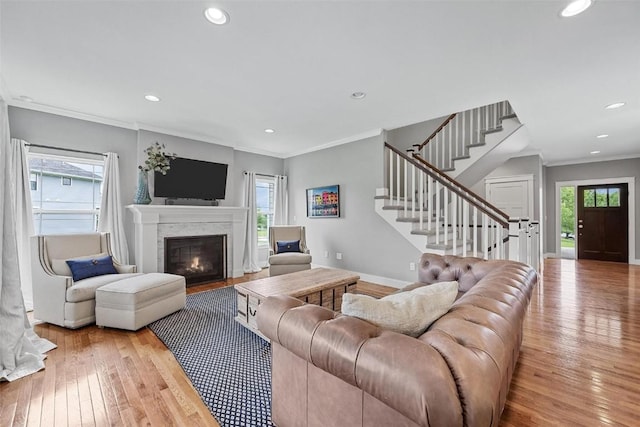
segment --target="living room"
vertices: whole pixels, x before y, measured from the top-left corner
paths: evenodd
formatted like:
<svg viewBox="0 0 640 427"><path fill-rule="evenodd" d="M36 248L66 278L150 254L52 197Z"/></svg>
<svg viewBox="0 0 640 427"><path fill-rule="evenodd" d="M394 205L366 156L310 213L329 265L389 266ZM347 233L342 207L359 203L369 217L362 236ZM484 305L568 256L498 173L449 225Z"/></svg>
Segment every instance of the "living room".
<svg viewBox="0 0 640 427"><path fill-rule="evenodd" d="M171 2L157 6L158 23L145 26L124 16L143 16L144 8L101 4L90 6L33 2L29 5L3 1L0 7L2 23L2 90L0 94L7 103L11 136L32 144L118 155L126 237L132 264L136 263L134 222L124 206L132 204L137 187L138 166L144 162L144 149L158 141L180 157L228 164L226 196L219 206L241 206L243 174L247 171L289 177L289 223L305 226L314 265L352 270L369 282L398 287L416 281L416 271L409 269L422 253L382 220L373 208L377 188L384 188L383 147L392 131L438 119L448 114L508 99L532 134L532 149L519 154L488 174L471 189L484 196L484 178L529 174L533 176L535 198L532 218L541 222L542 252L548 257L560 257L558 186L640 179L640 155L633 116L637 116L637 64L628 59L638 32L632 24L640 13L635 3L595 3L592 9L568 23L576 33L564 33L557 5L523 1L519 9L497 2L460 9L459 24L479 13L498 29L508 24L497 18L504 6L515 23L531 22L532 34L502 39L473 26L487 41L490 60L482 49L465 49L466 57L431 75L406 72L414 90L399 85L405 73L394 68L431 69L431 63L414 60L417 45L384 41L392 36L370 24L357 30L361 12L378 18L389 12L398 22L415 12L401 38L438 40L436 29L448 33L436 20L459 10L442 4L393 7L382 2L372 9L356 2L340 10L341 20L323 31L315 30L296 42L286 36L313 26L315 13L331 15L328 5L321 3L279 5L274 10L297 24L275 17L282 33L262 44L257 42L274 28L264 23L246 36L236 32L248 30L248 13L254 25L266 11L255 3L221 4L229 13L231 34L214 37L240 39L231 48L218 41L208 49L232 60L201 63L179 53L188 46L189 54L197 57L191 38L204 41L207 28L194 19L195 36L175 27L175 20L194 11L199 18L206 5L194 2L184 9ZM341 207L340 218L308 218L306 189L326 185L340 185ZM631 185L628 264L638 264L639 200L636 187ZM524 45L533 61L502 60L496 51L518 51ZM132 38L118 33L132 26L147 34L125 51L121 48ZM471 82L473 74L454 71L493 61L503 64L478 71L477 81ZM190 99L214 82L229 88L211 90L210 100ZM276 52L280 67L255 65L268 59L264 52ZM567 64L563 73L535 62ZM32 152L69 155L57 150L33 147ZM70 29L66 35L54 38L56 24ZM605 106L618 101L627 102L620 110L605 110ZM162 99L156 103L144 100L143 95L153 92ZM371 72L379 62L396 63L376 73ZM95 16L109 17L116 27L100 24ZM49 44L65 46L48 58ZM351 47L337 51L338 45L352 37ZM554 121L556 128L547 131L540 123ZM589 48L572 43L579 38L587 39ZM362 90L366 97L356 100L349 95ZM456 83L462 86L451 91L439 88ZM163 72L161 62L171 62L171 71ZM566 129L554 136L560 120ZM83 30L96 39L81 40ZM577 109L589 101L588 114ZM609 68L617 70L615 77L603 73ZM517 33L518 27L513 22L506 28ZM140 53L139 46L151 47L147 54ZM285 99L291 109L280 111ZM588 55L570 53L574 47ZM565 61L557 59L563 53L571 57ZM557 99L557 105L548 105L548 99ZM187 70L175 75L173 67ZM434 53L424 47L424 57ZM136 83L121 84L131 77ZM540 37L539 45L528 39ZM153 206L164 201L154 197ZM342 99L330 103L328 96ZM557 40L562 48L552 49Z"/></svg>

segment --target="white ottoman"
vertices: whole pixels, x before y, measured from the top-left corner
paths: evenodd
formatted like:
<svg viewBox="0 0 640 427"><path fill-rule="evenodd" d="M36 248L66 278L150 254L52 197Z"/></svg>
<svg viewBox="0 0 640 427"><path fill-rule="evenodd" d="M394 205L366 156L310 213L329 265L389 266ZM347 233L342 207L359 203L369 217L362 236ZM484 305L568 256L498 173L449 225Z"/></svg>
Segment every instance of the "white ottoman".
<svg viewBox="0 0 640 427"><path fill-rule="evenodd" d="M148 273L111 283L96 289L96 305L95 309L96 325L131 330L137 330L148 324L183 308L186 300L186 285L184 276L161 273Z"/></svg>

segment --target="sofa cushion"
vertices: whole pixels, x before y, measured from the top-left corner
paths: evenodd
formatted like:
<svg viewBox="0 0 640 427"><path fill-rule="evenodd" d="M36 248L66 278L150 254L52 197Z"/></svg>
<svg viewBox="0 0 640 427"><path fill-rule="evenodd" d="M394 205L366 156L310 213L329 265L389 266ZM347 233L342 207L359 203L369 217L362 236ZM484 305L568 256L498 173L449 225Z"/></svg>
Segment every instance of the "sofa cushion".
<svg viewBox="0 0 640 427"><path fill-rule="evenodd" d="M297 240L293 241L278 241L276 242L277 248L277 252L275 253L281 254L279 253L296 252L301 252L300 249L300 240Z"/></svg>
<svg viewBox="0 0 640 427"><path fill-rule="evenodd" d="M69 259L51 259L51 267L53 271L56 275L65 276L72 276L72 272L69 266L66 261ZM104 253L100 253L88 255L85 256L72 258L71 260L84 260L104 257L108 254L103 252Z"/></svg>
<svg viewBox="0 0 640 427"><path fill-rule="evenodd" d="M280 265L303 264L310 264L312 260L311 255L298 252L292 252L286 253L273 255L269 257L269 264L274 265Z"/></svg>
<svg viewBox="0 0 640 427"><path fill-rule="evenodd" d="M342 314L363 319L383 328L411 336L416 337L423 333L432 323L448 311L455 299L458 291L458 282L440 282L432 285L420 287L410 291L397 293L378 299L365 295L347 293L342 296Z"/></svg>
<svg viewBox="0 0 640 427"><path fill-rule="evenodd" d="M78 302L95 299L95 295L96 289L107 284L111 283L132 277L141 275L143 273L128 273L126 274L111 274L92 277L81 280L76 282L66 290L66 298L67 302Z"/></svg>
<svg viewBox="0 0 640 427"><path fill-rule="evenodd" d="M78 281L86 278L110 274L118 274L118 273L113 264L113 260L111 256L107 255L107 256L88 259L76 260L78 259L71 259L66 261L70 268L72 273L73 280Z"/></svg>

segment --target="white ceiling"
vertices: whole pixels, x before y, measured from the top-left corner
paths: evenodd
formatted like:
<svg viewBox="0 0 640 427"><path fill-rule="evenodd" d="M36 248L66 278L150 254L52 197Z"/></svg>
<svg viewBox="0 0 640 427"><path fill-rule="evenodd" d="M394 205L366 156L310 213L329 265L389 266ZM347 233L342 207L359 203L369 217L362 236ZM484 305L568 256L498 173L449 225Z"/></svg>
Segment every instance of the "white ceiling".
<svg viewBox="0 0 640 427"><path fill-rule="evenodd" d="M586 12L570 19L558 17L566 1L278 1L205 2L196 1L1 1L0 66L2 94L10 105L93 119L127 127L157 130L228 145L246 150L285 157L344 141L505 99L509 100L533 139L527 151L540 152L547 164L640 156L640 1L599 0ZM203 17L204 8L215 5L228 11L231 23L224 26L212 26ZM621 100L628 104L619 110L604 110L605 105ZM365 99L355 101L348 96L357 90L368 93ZM147 92L163 98L158 104L143 100ZM276 128L275 134L264 134L265 128ZM31 103L20 100L21 95L34 99ZM593 150L602 151L597 157L588 153ZM604 132L609 138L595 139Z"/></svg>

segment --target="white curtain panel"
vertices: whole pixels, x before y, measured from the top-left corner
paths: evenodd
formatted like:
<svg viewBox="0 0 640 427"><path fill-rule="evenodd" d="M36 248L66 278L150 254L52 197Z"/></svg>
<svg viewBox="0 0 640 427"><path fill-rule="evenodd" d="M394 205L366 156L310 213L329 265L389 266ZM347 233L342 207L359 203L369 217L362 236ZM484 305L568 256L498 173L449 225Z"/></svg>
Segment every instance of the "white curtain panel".
<svg viewBox="0 0 640 427"><path fill-rule="evenodd" d="M120 180L118 154L110 152L107 153L104 165L104 174L101 205L98 230L102 232L110 232L111 248L114 256L121 264L129 264L129 253L125 234L124 217L121 201Z"/></svg>
<svg viewBox="0 0 640 427"><path fill-rule="evenodd" d="M51 342L39 338L30 327L27 317L22 294L15 214L15 201L12 182L16 180L11 175L11 148L7 104L0 98L0 166L1 170L0 189L0 322L0 380L12 381L43 369L45 356L43 353L55 347Z"/></svg>
<svg viewBox="0 0 640 427"><path fill-rule="evenodd" d="M9 175L12 179L12 193L15 199L14 205L15 211L15 222L22 293L26 310L33 311L33 296L31 271L30 238L34 233L29 170L26 145L24 141L17 139L11 139L10 170Z"/></svg>
<svg viewBox="0 0 640 427"><path fill-rule="evenodd" d="M288 225L288 180L287 176L275 175L274 200L274 225Z"/></svg>
<svg viewBox="0 0 640 427"><path fill-rule="evenodd" d="M244 179L243 206L248 208L245 238L245 247L243 261L243 268L245 273L251 273L261 271L258 261L258 247L257 224L256 189L256 176L254 172L245 172Z"/></svg>

